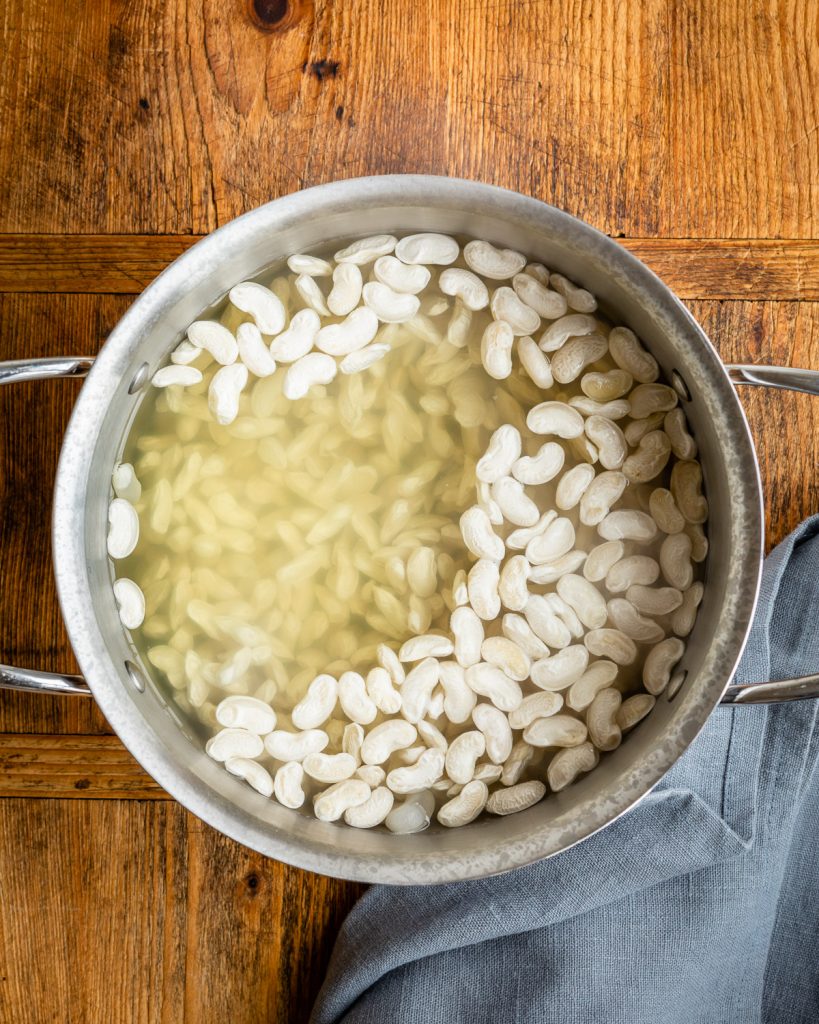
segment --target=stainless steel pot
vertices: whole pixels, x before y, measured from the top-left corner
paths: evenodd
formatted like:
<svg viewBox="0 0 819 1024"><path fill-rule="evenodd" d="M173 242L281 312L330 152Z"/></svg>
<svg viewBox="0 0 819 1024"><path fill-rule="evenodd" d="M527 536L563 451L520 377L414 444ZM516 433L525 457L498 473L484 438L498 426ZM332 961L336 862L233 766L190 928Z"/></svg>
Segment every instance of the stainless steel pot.
<svg viewBox="0 0 819 1024"><path fill-rule="evenodd" d="M271 857L330 875L383 883L435 883L501 872L562 851L613 821L643 797L681 756L720 702L748 703L819 695L819 677L740 687L729 686L750 626L757 596L763 548L763 518L759 472L748 426L731 381L819 393L819 371L723 366L708 338L671 291L637 259L587 224L533 199L473 182L422 176L388 176L333 183L284 197L240 217L203 240L170 265L134 303L110 335L97 359L46 360L6 364L0 370L1 381L87 374L65 437L57 475L53 515L53 554L63 617L88 687L118 736L149 774L184 806L224 834ZM465 828L400 837L321 822L261 797L211 760L142 667L118 620L105 544L111 474L147 380L192 320L230 287L286 255L361 234L420 230L468 234L521 250L591 289L617 322L627 323L643 338L679 392L700 449L710 513L705 597L682 664L688 677L675 697L661 697L653 713L589 776L524 813L503 819L482 819ZM71 693L89 692L81 679L0 666L0 686Z"/></svg>

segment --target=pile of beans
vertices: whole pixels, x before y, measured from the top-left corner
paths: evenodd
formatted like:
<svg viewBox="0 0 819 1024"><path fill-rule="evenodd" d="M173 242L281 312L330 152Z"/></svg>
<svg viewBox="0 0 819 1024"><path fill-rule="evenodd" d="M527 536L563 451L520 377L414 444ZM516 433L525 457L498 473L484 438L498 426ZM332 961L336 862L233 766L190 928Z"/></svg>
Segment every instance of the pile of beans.
<svg viewBox="0 0 819 1024"><path fill-rule="evenodd" d="M403 833L470 823L483 811L506 815L526 808L592 770L684 675L676 672L704 590L696 572L707 553L701 467L675 389L660 381L659 365L629 328L607 324L590 293L513 251L436 234L360 238L328 259L299 253L267 285L245 281L232 289L218 317L196 321L153 379L154 414L165 426L131 436L132 460L116 466L107 547L120 572L113 585L122 620L185 708L212 729L206 752L264 795L295 809L310 801L318 819ZM243 594L223 567L253 585Z"/></svg>

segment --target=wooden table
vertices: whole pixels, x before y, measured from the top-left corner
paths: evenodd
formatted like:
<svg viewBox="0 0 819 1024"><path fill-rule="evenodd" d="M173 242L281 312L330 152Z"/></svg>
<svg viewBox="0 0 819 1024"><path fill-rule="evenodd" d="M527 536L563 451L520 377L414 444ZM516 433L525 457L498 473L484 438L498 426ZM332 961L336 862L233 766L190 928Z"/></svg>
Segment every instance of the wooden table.
<svg viewBox="0 0 819 1024"><path fill-rule="evenodd" d="M725 359L819 367L819 12L815 2L610 0L596 2L397 0L145 0L141 3L11 0L0 13L0 350L4 358L94 353L131 300L163 266L204 233L270 198L327 180L375 173L412 171L474 178L529 193L577 215L616 238L660 273L705 325ZM0 694L0 1020L18 1023L269 1022L306 1020L338 927L361 887L311 875L262 858L215 833L171 801L136 767L89 700ZM0 660L45 669L75 672L51 577L48 531L50 495L60 441L78 385L66 382L9 387L0 392ZM819 401L782 393L743 393L765 480L769 544L818 508Z"/></svg>

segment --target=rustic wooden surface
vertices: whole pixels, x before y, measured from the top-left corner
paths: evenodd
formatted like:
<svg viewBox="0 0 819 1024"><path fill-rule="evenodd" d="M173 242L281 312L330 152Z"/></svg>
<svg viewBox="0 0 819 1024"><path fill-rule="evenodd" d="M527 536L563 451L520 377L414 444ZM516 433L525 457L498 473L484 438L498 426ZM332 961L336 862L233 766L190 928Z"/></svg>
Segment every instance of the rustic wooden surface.
<svg viewBox="0 0 819 1024"><path fill-rule="evenodd" d="M457 175L492 182L551 201L609 233L655 268L689 304L726 359L819 367L819 8L809 0L698 3L694 0L528 0L439 0L410 4L396 0L150 0L137 4L11 0L0 14L0 356L94 354L135 293L198 236L265 200L312 184L363 174L408 171ZM221 837L166 798L126 754L90 701L0 694L0 1019L18 1024L305 1021L338 925L360 889L264 860ZM78 384L64 382L3 390L0 399L0 660L48 669L75 670L49 574L48 505L60 440ZM751 392L742 395L761 456L770 545L818 507L819 403L803 396Z"/></svg>

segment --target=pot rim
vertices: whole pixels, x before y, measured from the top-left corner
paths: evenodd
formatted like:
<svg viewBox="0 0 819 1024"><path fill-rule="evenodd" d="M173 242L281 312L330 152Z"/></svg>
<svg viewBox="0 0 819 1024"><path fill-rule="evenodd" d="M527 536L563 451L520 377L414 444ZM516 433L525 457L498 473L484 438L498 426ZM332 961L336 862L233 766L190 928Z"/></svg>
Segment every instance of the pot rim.
<svg viewBox="0 0 819 1024"><path fill-rule="evenodd" d="M763 527L762 494L758 464L747 421L722 362L702 328L676 296L646 265L603 233L571 215L531 197L474 181L427 175L383 175L329 183L284 196L240 216L206 236L170 264L131 305L107 339L79 395L61 449L54 494L52 532L55 572L61 608L74 652L96 700L115 732L144 769L177 801L220 832L268 856L321 873L368 882L420 884L480 877L523 866L566 849L608 826L650 792L694 740L730 682L745 645L757 599L762 562ZM94 611L85 544L87 491L97 438L116 385L128 367L133 340L160 316L164 306L186 282L242 246L246 232L275 231L282 221L319 217L324 211L370 203L400 206L477 207L511 219L511 213L579 236L586 248L606 257L617 271L650 292L660 308L697 336L703 347L703 362L709 362L710 382L726 399L743 472L736 475L736 503L747 518L738 527L749 548L748 557L730 565L734 626L731 637L713 645L711 678L686 698L684 718L652 756L650 771L632 772L618 792L587 817L563 829L557 846L553 824L534 825L524 838L515 837L460 854L435 849L433 844L391 857L346 852L328 843L309 842L256 820L208 789L187 765L182 765L133 706L133 695L124 689Z"/></svg>

